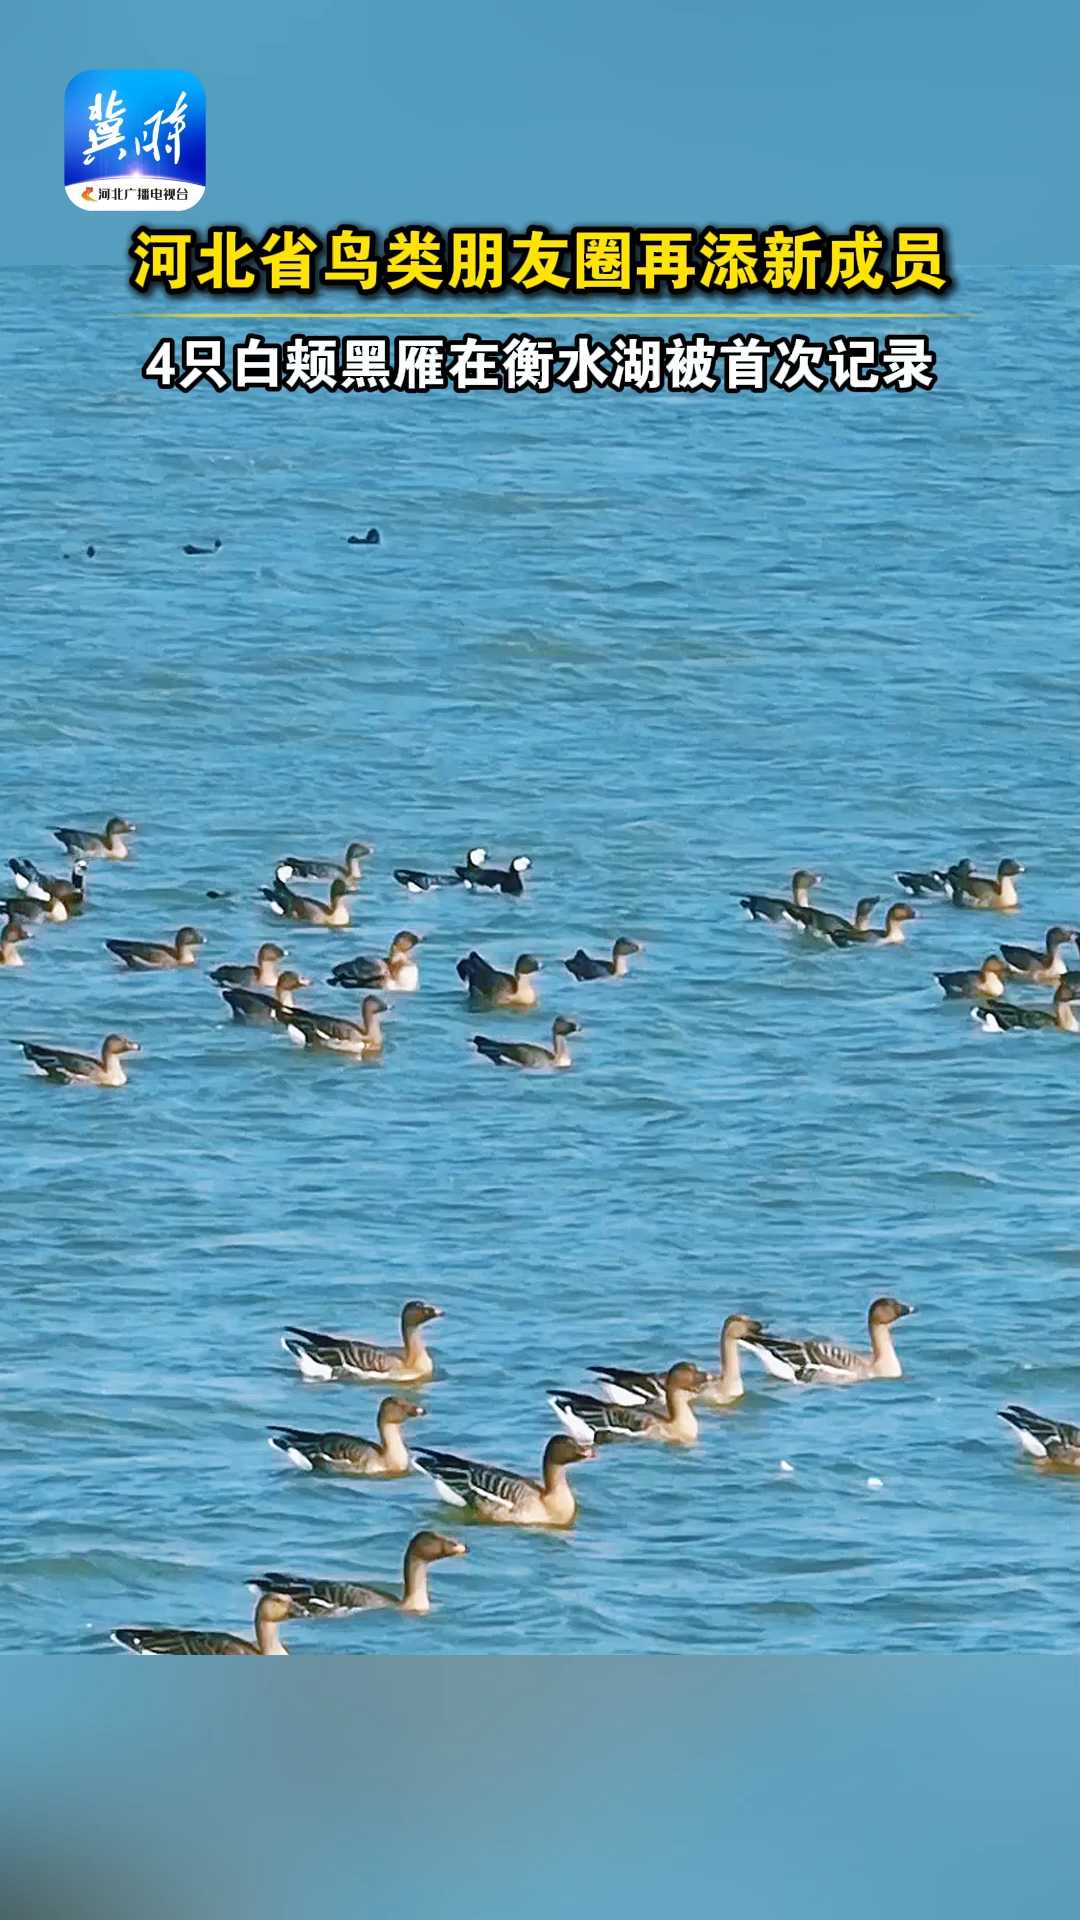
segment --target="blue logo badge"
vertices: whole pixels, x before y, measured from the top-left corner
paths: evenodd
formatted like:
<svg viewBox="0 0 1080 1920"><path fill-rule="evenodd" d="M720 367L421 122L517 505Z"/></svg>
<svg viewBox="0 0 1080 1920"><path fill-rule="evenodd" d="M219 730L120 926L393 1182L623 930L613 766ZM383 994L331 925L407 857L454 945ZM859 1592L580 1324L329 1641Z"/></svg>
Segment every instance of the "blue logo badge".
<svg viewBox="0 0 1080 1920"><path fill-rule="evenodd" d="M64 172L66 196L76 205L91 210L114 210L140 213L187 213L202 197L205 190L206 112L203 84L188 71L163 69L89 69L75 76L66 87L64 119Z"/></svg>

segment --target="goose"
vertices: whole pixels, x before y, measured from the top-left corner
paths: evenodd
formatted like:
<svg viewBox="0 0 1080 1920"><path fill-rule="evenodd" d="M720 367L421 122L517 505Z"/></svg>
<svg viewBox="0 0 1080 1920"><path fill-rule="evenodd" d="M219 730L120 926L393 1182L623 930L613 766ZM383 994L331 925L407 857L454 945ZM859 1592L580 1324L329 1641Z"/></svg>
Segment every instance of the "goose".
<svg viewBox="0 0 1080 1920"><path fill-rule="evenodd" d="M401 1477L409 1473L412 1460L400 1429L408 1420L425 1416L424 1407L389 1395L380 1404L376 1418L378 1441L373 1441L342 1432L314 1432L289 1426L271 1426L269 1444L302 1469L326 1474L350 1477Z"/></svg>
<svg viewBox="0 0 1080 1920"><path fill-rule="evenodd" d="M70 878L46 875L32 861L13 858L7 863L14 875L17 888L30 898L47 904L51 898L59 898L70 913L80 911L85 903L85 879L88 863L84 857L73 862Z"/></svg>
<svg viewBox="0 0 1080 1920"><path fill-rule="evenodd" d="M481 1035L474 1035L472 1043L480 1054L497 1065L528 1071L548 1072L568 1068L572 1065L572 1059L567 1043L569 1037L582 1031L577 1021L559 1015L553 1022L552 1033L553 1044L551 1050L535 1044L500 1041Z"/></svg>
<svg viewBox="0 0 1080 1920"><path fill-rule="evenodd" d="M719 1373L705 1373L703 1386L693 1395L697 1405L726 1406L743 1397L745 1391L741 1373L739 1343L763 1332L761 1322L740 1313L728 1315L723 1324L720 1339L721 1368ZM666 1375L663 1371L649 1372L610 1366L592 1366L587 1370L599 1378L598 1397L614 1405L626 1407L654 1406L664 1402Z"/></svg>
<svg viewBox="0 0 1080 1920"><path fill-rule="evenodd" d="M814 1338L802 1340L782 1338L765 1331L743 1342L749 1351L755 1354L769 1373L786 1382L840 1384L901 1377L902 1369L892 1341L891 1326L899 1319L915 1312L914 1308L890 1297L879 1297L872 1302L868 1311L870 1353L855 1351L828 1340Z"/></svg>
<svg viewBox="0 0 1080 1920"><path fill-rule="evenodd" d="M182 548L182 552L188 556L202 556L213 555L222 549L222 540L216 536L209 547L202 546L192 543L185 544Z"/></svg>
<svg viewBox="0 0 1080 1920"><path fill-rule="evenodd" d="M570 1436L584 1443L604 1443L623 1438L638 1438L690 1446L698 1439L699 1427L690 1402L706 1386L707 1374L691 1362L680 1362L670 1368L663 1379L662 1404L620 1405L584 1393L549 1391L549 1402Z"/></svg>
<svg viewBox="0 0 1080 1920"><path fill-rule="evenodd" d="M493 889L508 895L519 896L524 893L524 875L531 868L532 862L528 856L520 855L513 858L506 869L492 868L483 863L477 865L469 863L456 869L457 875L467 887Z"/></svg>
<svg viewBox="0 0 1080 1920"><path fill-rule="evenodd" d="M796 870L792 877L792 892L790 900L757 894L749 894L739 899L739 904L752 919L778 922L791 919L790 910L793 905L802 908L809 907L809 896L812 889L822 884L824 876L805 870Z"/></svg>
<svg viewBox="0 0 1080 1920"><path fill-rule="evenodd" d="M1010 972L1035 984L1056 985L1067 971L1062 949L1071 942L1080 942L1080 936L1075 929L1054 925L1047 930L1044 950L1033 949L1029 947L1002 943L1000 951Z"/></svg>
<svg viewBox="0 0 1080 1920"><path fill-rule="evenodd" d="M474 879L478 870L484 866L487 856L485 848L477 847L468 851L464 865L456 867L452 873L432 873L417 869L403 868L394 869L393 878L408 890L415 893L425 892L441 888L462 886L468 880Z"/></svg>
<svg viewBox="0 0 1080 1920"><path fill-rule="evenodd" d="M1048 1030L1053 1029L1072 1034L1080 1032L1080 1024L1074 1011L1073 994L1067 979L1062 979L1055 993L1051 1009L1020 1006L1001 999L990 1006L977 1006L972 1009L972 1016L991 1032L1005 1032L1017 1030Z"/></svg>
<svg viewBox="0 0 1080 1920"><path fill-rule="evenodd" d="M950 881L955 877L961 878L972 871L971 861L963 860L944 870L916 871L899 871L894 876L900 886L914 897L922 897L928 895L944 895L948 890Z"/></svg>
<svg viewBox="0 0 1080 1920"><path fill-rule="evenodd" d="M629 959L643 950L641 944L625 937L614 940L610 959L590 957L582 948L563 962L566 968L576 980L586 982L601 979L625 977L629 970Z"/></svg>
<svg viewBox="0 0 1080 1920"><path fill-rule="evenodd" d="M968 864L966 871L954 869L949 877L949 895L954 905L962 908L1007 911L1015 910L1020 905L1015 880L1026 869L1012 858L1000 861L994 880L973 874Z"/></svg>
<svg viewBox="0 0 1080 1920"><path fill-rule="evenodd" d="M793 903L789 909L787 917L800 926L808 933L825 937L837 933L851 933L858 935L870 929L872 911L882 896L867 896L859 899L850 919L835 913L812 907L799 907Z"/></svg>
<svg viewBox="0 0 1080 1920"><path fill-rule="evenodd" d="M21 1048L28 1062L40 1073L54 1082L88 1084L120 1088L128 1082L122 1064L122 1056L127 1053L137 1053L142 1050L137 1042L119 1034L108 1034L103 1043L100 1057L59 1049L47 1044L17 1040L10 1043Z"/></svg>
<svg viewBox="0 0 1080 1920"><path fill-rule="evenodd" d="M1046 1466L1080 1471L1080 1426L1052 1419L1016 1405L999 1410L999 1416L1017 1431L1024 1451Z"/></svg>
<svg viewBox="0 0 1080 1920"><path fill-rule="evenodd" d="M335 966L328 978L328 984L349 988L404 992L415 992L419 986L419 967L415 958L415 950L425 937L408 929L396 934L385 958L360 956Z"/></svg>
<svg viewBox="0 0 1080 1920"><path fill-rule="evenodd" d="M73 859L107 858L113 860L122 860L130 857L125 838L137 832L133 824L119 816L112 816L101 834L81 829L63 828L50 830L53 836L58 839Z"/></svg>
<svg viewBox="0 0 1080 1920"><path fill-rule="evenodd" d="M271 911L278 915L306 924L336 929L346 928L351 924L348 900L349 884L340 877L331 882L327 903L295 893L280 880L275 880L274 887L261 889L262 896L270 905Z"/></svg>
<svg viewBox="0 0 1080 1920"><path fill-rule="evenodd" d="M30 940L31 936L25 925L17 918L9 917L0 928L0 967L22 967L24 963L23 957L19 951L19 945Z"/></svg>
<svg viewBox="0 0 1080 1920"><path fill-rule="evenodd" d="M270 1572L249 1582L253 1592L286 1594L294 1603L299 1615L310 1618L335 1618L375 1609L388 1609L407 1614L427 1615L431 1606L428 1582L429 1568L441 1560L465 1555L469 1548L462 1542L432 1530L421 1530L411 1538L404 1553L402 1594L388 1587L361 1585L349 1580L311 1579Z"/></svg>
<svg viewBox="0 0 1080 1920"><path fill-rule="evenodd" d="M843 931L837 930L832 931L827 935L834 945L843 948L855 945L895 945L904 943L904 924L918 918L916 909L903 901L890 906L886 914L883 929L868 927L858 930L853 927Z"/></svg>
<svg viewBox="0 0 1080 1920"><path fill-rule="evenodd" d="M371 526L363 536L351 535L347 537L346 544L357 546L368 546L381 544L381 534L377 528Z"/></svg>
<svg viewBox="0 0 1080 1920"><path fill-rule="evenodd" d="M141 1655L285 1655L288 1651L280 1639L279 1628L284 1619L300 1616L303 1610L289 1596L275 1592L261 1594L254 1611L254 1641L227 1632L164 1628L118 1628L110 1635L113 1641L130 1652Z"/></svg>
<svg viewBox="0 0 1080 1920"><path fill-rule="evenodd" d="M264 942L258 947L254 964L248 965L230 964L219 966L211 971L208 977L220 987L232 986L256 989L274 989L278 983L278 963L287 957L287 950L273 942Z"/></svg>
<svg viewBox="0 0 1080 1920"><path fill-rule="evenodd" d="M457 977L467 986L469 1005L474 1008L511 1007L532 1009L537 1003L538 998L532 979L542 968L542 962L529 952L518 955L511 972L501 972L490 965L479 953L472 951L456 964Z"/></svg>
<svg viewBox="0 0 1080 1920"><path fill-rule="evenodd" d="M109 939L104 942L106 948L131 970L163 970L192 967L197 964L198 950L205 942L205 936L198 930L188 925L179 929L172 944L145 942L120 939Z"/></svg>
<svg viewBox="0 0 1080 1920"><path fill-rule="evenodd" d="M559 1528L572 1526L576 1513L576 1500L568 1479L569 1468L594 1457L593 1446L558 1434L546 1442L539 1480L533 1480L508 1470L475 1462L445 1451L423 1448L416 1450L413 1461L419 1471L432 1479L442 1499L449 1505L470 1510L478 1519L495 1524Z"/></svg>
<svg viewBox="0 0 1080 1920"><path fill-rule="evenodd" d="M25 925L38 925L47 921L56 924L66 923L70 917L68 906L59 895L48 894L45 899L40 899L28 892L22 892L6 899L0 899L0 911L4 911L10 919L16 919Z"/></svg>
<svg viewBox="0 0 1080 1920"><path fill-rule="evenodd" d="M444 1314L442 1308L420 1300L409 1300L400 1315L401 1347L385 1347L354 1337L313 1332L293 1326L287 1328L280 1344L295 1357L301 1374L307 1379L407 1384L425 1381L433 1377L434 1361L424 1342L423 1327Z"/></svg>
<svg viewBox="0 0 1080 1920"><path fill-rule="evenodd" d="M978 969L957 970L935 973L934 977L940 984L946 998L960 999L987 998L998 998L1005 992L1004 977L1007 971L1006 964L999 955L989 954Z"/></svg>
<svg viewBox="0 0 1080 1920"><path fill-rule="evenodd" d="M284 1026L294 1043L317 1049L340 1052L363 1057L374 1057L382 1052L384 1044L380 1018L389 1012L387 1003L370 994L361 1003L361 1021L344 1020L335 1016L275 1004L271 1015Z"/></svg>
<svg viewBox="0 0 1080 1920"><path fill-rule="evenodd" d="M320 858L300 858L289 855L275 867L275 877L283 884L295 879L329 881L344 879L350 892L357 891L363 877L363 861L374 853L373 845L360 841L354 841L347 847L342 861Z"/></svg>
<svg viewBox="0 0 1080 1920"><path fill-rule="evenodd" d="M227 987L222 990L222 997L231 1010L234 1020L242 1024L273 1025L277 1016L277 1010L292 1011L294 1007L294 993L312 984L310 979L288 969L280 975L275 990L269 994L242 987Z"/></svg>

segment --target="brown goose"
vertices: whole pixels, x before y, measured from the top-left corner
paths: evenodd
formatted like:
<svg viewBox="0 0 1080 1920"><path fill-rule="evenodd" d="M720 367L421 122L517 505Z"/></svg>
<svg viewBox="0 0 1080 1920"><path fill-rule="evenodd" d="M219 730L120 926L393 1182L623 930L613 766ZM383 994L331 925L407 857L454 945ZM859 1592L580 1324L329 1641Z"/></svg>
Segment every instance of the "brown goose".
<svg viewBox="0 0 1080 1920"><path fill-rule="evenodd" d="M138 1043L122 1035L109 1034L103 1043L100 1058L29 1041L12 1041L13 1045L19 1046L32 1067L49 1079L58 1082L118 1087L126 1084L127 1077L122 1066L122 1056L127 1053L137 1053L141 1050Z"/></svg>
<svg viewBox="0 0 1080 1920"><path fill-rule="evenodd" d="M286 1618L301 1616L303 1610L290 1596L275 1592L262 1594L255 1608L253 1642L227 1632L163 1628L118 1628L110 1635L114 1642L131 1652L142 1655L285 1655L288 1651L280 1639L279 1626Z"/></svg>
<svg viewBox="0 0 1080 1920"><path fill-rule="evenodd" d="M241 987L227 987L222 990L222 997L231 1010L234 1020L242 1024L273 1025L278 1017L278 1009L286 1012L294 1010L294 993L312 984L310 979L288 969L279 976L276 988L272 993L263 993Z"/></svg>
<svg viewBox="0 0 1080 1920"><path fill-rule="evenodd" d="M366 1057L374 1057L382 1052L384 1043L380 1019L390 1011L385 1002L370 994L362 1001L360 1022L300 1009L275 1006L272 1016L285 1026L291 1040L300 1045Z"/></svg>
<svg viewBox="0 0 1080 1920"><path fill-rule="evenodd" d="M0 967L22 967L24 963L23 957L19 951L20 944L27 942L31 937L27 928L19 919L9 917L0 928Z"/></svg>
<svg viewBox="0 0 1080 1920"><path fill-rule="evenodd" d="M744 1395L739 1348L740 1342L757 1336L763 1331L761 1322L744 1314L738 1313L728 1316L723 1325L720 1338L721 1367L719 1373L705 1373L703 1385L693 1396L696 1403L715 1407L729 1405ZM599 1397L617 1407L663 1406L667 1375L664 1371L647 1372L612 1366L592 1366L588 1370L599 1378Z"/></svg>
<svg viewBox="0 0 1080 1920"><path fill-rule="evenodd" d="M400 1319L401 1347L385 1347L357 1338L308 1331L294 1326L287 1328L281 1346L295 1357L301 1373L310 1380L353 1380L372 1384L421 1382L430 1378L434 1371L434 1361L424 1342L423 1328L433 1320L442 1317L442 1309L424 1301L411 1300L404 1305Z"/></svg>
<svg viewBox="0 0 1080 1920"><path fill-rule="evenodd" d="M415 992L419 985L419 967L414 956L416 949L424 937L410 930L403 930L396 935L385 958L360 956L335 966L327 982L341 987L402 992Z"/></svg>
<svg viewBox="0 0 1080 1920"><path fill-rule="evenodd" d="M282 917L291 918L301 923L335 929L347 928L350 924L349 887L347 882L339 876L330 886L328 903L297 894L280 880L275 880L274 887L261 889L262 897L269 902L271 911Z"/></svg>
<svg viewBox="0 0 1080 1920"><path fill-rule="evenodd" d="M1012 859L1004 859L999 864L996 877L992 879L974 874L971 870L953 869L949 877L949 893L953 904L961 908L1006 911L1015 910L1019 904L1015 879L1025 871L1024 866Z"/></svg>
<svg viewBox="0 0 1080 1920"><path fill-rule="evenodd" d="M576 1515L576 1500L567 1476L570 1467L594 1457L594 1449L563 1434L549 1439L543 1455L540 1479L534 1480L508 1470L470 1460L445 1451L423 1448L416 1451L413 1462L419 1471L432 1479L442 1499L451 1506L468 1509L479 1519L493 1524L559 1528L571 1527Z"/></svg>
<svg viewBox="0 0 1080 1920"><path fill-rule="evenodd" d="M1050 1009L1020 1006L1001 999L992 1005L976 1006L972 1009L972 1016L991 1032L1005 1032L1019 1030L1058 1030L1072 1035L1080 1031L1080 1023L1074 1010L1073 990L1066 976L1059 984Z"/></svg>
<svg viewBox="0 0 1080 1920"><path fill-rule="evenodd" d="M519 954L511 972L501 972L490 965L479 953L473 951L457 962L456 973L467 988L470 1007L479 1008L504 1007L533 1008L539 999L532 981L542 967L540 960L528 953Z"/></svg>
<svg viewBox="0 0 1080 1920"><path fill-rule="evenodd" d="M937 972L934 976L941 986L946 998L963 999L998 998L1005 992L1004 980L1007 970L1005 962L999 955L992 954L987 956L980 968Z"/></svg>
<svg viewBox="0 0 1080 1920"><path fill-rule="evenodd" d="M698 1438L699 1428L691 1403L708 1381L705 1372L692 1363L680 1362L670 1368L664 1376L661 1404L626 1406L583 1393L551 1391L548 1401L571 1437L585 1444L593 1442L603 1443L624 1438L637 1438L691 1446Z"/></svg>
<svg viewBox="0 0 1080 1920"><path fill-rule="evenodd" d="M125 838L137 832L135 826L121 817L115 816L109 819L103 832L99 834L88 830L65 828L51 830L73 859L84 858L104 858L114 860L122 860L130 857Z"/></svg>
<svg viewBox="0 0 1080 1920"><path fill-rule="evenodd" d="M208 977L221 987L233 986L257 989L273 989L278 983L278 963L287 957L287 950L272 942L264 942L258 948L254 965L229 964L220 966L210 972Z"/></svg>
<svg viewBox="0 0 1080 1920"><path fill-rule="evenodd" d="M1000 1410L999 1416L1017 1431L1024 1451L1044 1466L1072 1471L1080 1470L1080 1426L1036 1413L1017 1405L1012 1405Z"/></svg>
<svg viewBox="0 0 1080 1920"><path fill-rule="evenodd" d="M778 922L791 919L791 906L805 908L809 906L809 896L812 889L822 884L824 876L805 870L796 870L792 877L792 894L790 900L778 897L750 894L740 898L739 903L752 919Z"/></svg>
<svg viewBox="0 0 1080 1920"><path fill-rule="evenodd" d="M426 1615L431 1607L428 1583L429 1568L442 1559L464 1556L468 1550L465 1543L430 1530L421 1530L410 1539L404 1555L402 1593L387 1587L358 1584L350 1580L311 1579L270 1572L249 1583L255 1592L285 1594L294 1601L298 1612L305 1617L343 1617L363 1610L388 1609L407 1614Z"/></svg>
<svg viewBox="0 0 1080 1920"><path fill-rule="evenodd" d="M1055 925L1048 929L1043 951L1023 946L1001 943L1001 953L1011 974L1018 976L1035 984L1056 985L1067 971L1062 949L1071 942L1080 942L1080 937L1076 929Z"/></svg>
<svg viewBox="0 0 1080 1920"><path fill-rule="evenodd" d="M853 1351L827 1339L786 1339L764 1331L744 1341L772 1376L790 1383L846 1384L876 1379L899 1379L903 1372L893 1344L891 1327L897 1320L913 1313L916 1309L888 1296L873 1300L868 1311L870 1352Z"/></svg>
<svg viewBox="0 0 1080 1920"><path fill-rule="evenodd" d="M295 879L331 881L338 879L344 880L350 892L356 892L363 878L363 861L374 852L373 845L355 840L347 848L342 861L316 858L306 859L289 856L277 865L275 872L278 882L287 883Z"/></svg>
<svg viewBox="0 0 1080 1920"><path fill-rule="evenodd" d="M580 947L575 954L565 960L564 965L574 978L583 982L604 979L625 977L629 970L629 959L643 950L641 944L628 938L620 937L614 941L610 959L591 957Z"/></svg>
<svg viewBox="0 0 1080 1920"><path fill-rule="evenodd" d="M472 1043L480 1054L496 1065L528 1071L548 1072L569 1068L573 1063L567 1042L568 1038L582 1030L577 1022L564 1016L558 1016L552 1023L552 1049L529 1043L519 1043L495 1040L482 1035L474 1035Z"/></svg>
<svg viewBox="0 0 1080 1920"><path fill-rule="evenodd" d="M192 967L197 964L198 950L205 942L205 936L198 930L188 925L179 929L172 944L133 941L121 939L108 939L103 944L128 968L134 970L163 970Z"/></svg>
<svg viewBox="0 0 1080 1920"><path fill-rule="evenodd" d="M842 948L857 945L895 945L904 943L904 925L918 917L916 909L908 904L902 902L891 905L887 912L883 928L878 929L868 926L864 928L831 931L828 936L834 945Z"/></svg>
<svg viewBox="0 0 1080 1920"><path fill-rule="evenodd" d="M270 1429L270 1445L304 1470L349 1477L402 1477L410 1472L411 1458L402 1434L403 1423L426 1414L423 1407L389 1395L380 1404L376 1419L379 1440L373 1441L338 1431L316 1432L290 1427L275 1426Z"/></svg>

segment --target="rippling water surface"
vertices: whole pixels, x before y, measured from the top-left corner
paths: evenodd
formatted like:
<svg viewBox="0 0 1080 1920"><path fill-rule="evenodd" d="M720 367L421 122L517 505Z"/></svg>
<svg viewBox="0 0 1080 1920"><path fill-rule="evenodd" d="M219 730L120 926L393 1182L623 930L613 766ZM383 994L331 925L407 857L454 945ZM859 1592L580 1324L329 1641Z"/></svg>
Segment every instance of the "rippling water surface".
<svg viewBox="0 0 1080 1920"><path fill-rule="evenodd" d="M416 1525L454 1523L423 1479L360 1487L299 1475L265 1445L268 1422L372 1432L372 1390L303 1384L277 1343L286 1322L391 1338L401 1301L419 1292L444 1306L423 1440L531 1471L553 1424L544 1389L584 1385L587 1364L713 1360L720 1320L739 1307L783 1330L860 1338L870 1297L893 1291L920 1309L899 1331L905 1379L849 1392L786 1390L748 1363L746 1401L706 1420L697 1450L613 1449L577 1473L581 1522L567 1538L469 1529L470 1557L435 1571L436 1614L293 1626L293 1651L1054 1650L1076 1641L1077 1486L1027 1469L995 1410L1011 1399L1077 1420L1076 1041L1055 1034L992 1038L939 998L930 974L1077 916L1073 278L975 277L935 331L942 380L932 397L163 396L136 375L160 328L121 288L78 276L8 276L0 398L9 489L0 541L6 710L0 848L59 870L48 828L127 810L140 829L130 865L95 865L87 915L36 938L25 970L0 973L0 1032L90 1046L120 1027L145 1048L121 1094L54 1089L4 1051L0 1394L0 1636L8 1650L99 1651L117 1622L245 1626L248 1576L266 1567L387 1579ZM410 924L425 935L422 993L397 1005L384 1060L366 1068L234 1028L205 976L124 977L100 942L203 926L206 971L275 931L256 894L284 853L333 853L355 834L377 842L350 933L295 932L287 941L319 1004L348 1011L325 972ZM736 897L817 866L830 905L892 890L893 869L968 856L1024 860L1023 909L1008 921L929 903L901 950L844 954L743 920ZM391 880L395 863L447 867L475 842L535 861L524 901L457 892L410 899ZM544 956L543 1017L469 1014L453 966L472 945L502 964L526 947ZM537 1036L560 1009L587 1025L571 1074L523 1082L472 1057L475 1029ZM648 946L627 982L580 987L558 963L625 931ZM374 522L380 548L344 544ZM212 560L179 551L218 535Z"/></svg>

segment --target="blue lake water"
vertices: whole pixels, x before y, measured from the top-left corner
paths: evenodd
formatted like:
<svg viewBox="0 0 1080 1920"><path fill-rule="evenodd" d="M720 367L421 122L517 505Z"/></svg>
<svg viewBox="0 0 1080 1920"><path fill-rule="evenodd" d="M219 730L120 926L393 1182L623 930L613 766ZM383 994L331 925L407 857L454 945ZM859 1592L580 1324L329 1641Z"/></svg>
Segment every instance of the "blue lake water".
<svg viewBox="0 0 1080 1920"><path fill-rule="evenodd" d="M747 1362L748 1398L705 1423L695 1451L629 1445L579 1469L580 1523L564 1538L469 1527L470 1557L435 1571L433 1616L292 1625L293 1652L1044 1650L1076 1645L1077 1485L1032 1470L995 1412L1009 1400L1078 1420L1076 1199L1077 1041L1057 1034L992 1037L940 999L931 974L1076 917L1075 275L966 275L957 313L931 326L941 383L931 396L165 396L138 379L139 363L179 310L137 311L125 287L85 275L7 275L1 316L7 508L0 531L5 706L0 850L61 870L51 825L98 825L116 808L139 823L130 864L95 864L86 916L37 935L24 970L0 972L0 1033L90 1047L118 1027L144 1046L121 1093L56 1089L4 1047L0 1413L0 1636L7 1651L101 1651L119 1622L246 1627L246 1577L265 1568L388 1579L414 1527L457 1523L422 1478L371 1486L314 1480L270 1452L268 1422L371 1433L378 1395L364 1387L304 1385L278 1341L286 1323L392 1338L401 1302L418 1293L444 1307L422 1441L531 1471L554 1424L544 1390L585 1385L588 1363L714 1362L719 1322L738 1307L785 1331L862 1339L868 1300L892 1292L920 1308L898 1331L905 1379L846 1392L785 1389ZM295 931L287 942L321 1007L351 1006L322 980L333 963L412 926L424 934L422 992L397 1003L384 1059L366 1068L234 1028L205 972L277 931L257 892L285 853L335 853L354 835L377 843L348 933ZM744 920L736 900L747 888L779 892L800 863L827 874L825 904L892 892L894 868L1020 858L1023 909L1008 919L928 903L902 949L843 953ZM445 869L475 843L535 862L525 900L450 891L410 899L390 878L400 862ZM499 964L528 947L546 960L539 1016L469 1013L453 965L473 945ZM557 1010L585 1024L572 1073L533 1081L495 1072L467 1044L476 1029L539 1038ZM125 977L101 948L105 936L162 937L190 920L208 935L200 974ZM648 949L625 983L581 987L558 963L624 932ZM197 560L179 549L218 536L221 553ZM375 523L380 548L344 544Z"/></svg>

